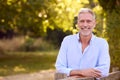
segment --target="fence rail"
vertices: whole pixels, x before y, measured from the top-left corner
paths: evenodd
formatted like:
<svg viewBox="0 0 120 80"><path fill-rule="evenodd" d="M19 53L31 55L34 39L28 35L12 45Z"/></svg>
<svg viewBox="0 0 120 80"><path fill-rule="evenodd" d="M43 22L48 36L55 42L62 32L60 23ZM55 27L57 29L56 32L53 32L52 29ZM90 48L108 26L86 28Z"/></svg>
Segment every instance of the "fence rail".
<svg viewBox="0 0 120 80"><path fill-rule="evenodd" d="M83 78L75 78L67 77L67 75L62 73L55 73L55 80L97 80L97 79L89 77ZM110 76L100 78L99 80L120 80L120 71L114 71L116 72L112 72L108 75Z"/></svg>

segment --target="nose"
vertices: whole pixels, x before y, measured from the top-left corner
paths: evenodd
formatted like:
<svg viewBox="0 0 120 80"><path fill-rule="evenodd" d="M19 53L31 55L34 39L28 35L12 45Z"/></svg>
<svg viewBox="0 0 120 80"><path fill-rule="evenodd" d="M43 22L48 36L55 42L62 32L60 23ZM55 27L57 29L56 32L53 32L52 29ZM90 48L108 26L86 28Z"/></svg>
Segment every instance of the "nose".
<svg viewBox="0 0 120 80"><path fill-rule="evenodd" d="M83 24L83 26L87 27L87 23L86 20Z"/></svg>

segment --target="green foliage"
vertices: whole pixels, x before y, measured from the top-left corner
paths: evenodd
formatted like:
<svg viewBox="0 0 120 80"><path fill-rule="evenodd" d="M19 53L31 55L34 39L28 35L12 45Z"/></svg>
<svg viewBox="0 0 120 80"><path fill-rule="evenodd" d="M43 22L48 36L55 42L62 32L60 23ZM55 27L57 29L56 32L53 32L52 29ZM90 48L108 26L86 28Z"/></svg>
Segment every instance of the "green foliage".
<svg viewBox="0 0 120 80"><path fill-rule="evenodd" d="M91 5L95 5L93 0L89 1L89 0L69 0L70 1L66 0L30 0L1 0L0 7L1 11L0 15L0 32L7 32L7 30L11 30L15 33L19 35L27 35L31 37L47 37L52 35L47 34L50 32L47 32L50 28L52 32L56 33L57 30L58 32L55 36L62 33L63 35L60 36L65 36L64 34L68 34L68 32L73 32L74 34L76 30L75 29L73 26L75 25L74 22L74 16L75 18L78 14L79 9L82 7L88 7L92 6L92 8L95 7ZM57 41L55 38L51 38L53 43L59 43L55 45L57 45L60 44L63 37L59 38L55 37L57 38ZM29 42L25 42L27 43L25 44L26 48ZM62 39L59 42L58 39ZM59 30L57 29L61 29ZM53 34L52 36L54 36Z"/></svg>
<svg viewBox="0 0 120 80"><path fill-rule="evenodd" d="M6 30L12 30L16 33L22 35L27 35L36 37L43 36L41 37L46 36L47 28L56 29L56 28L60 28L64 31L70 30L71 32L73 29L73 22L74 16L76 16L78 12L78 10L82 7L90 5L88 0L83 1L85 0L78 1L72 0L68 1L68 0L34 0L1 0L0 3L0 11L1 9L0 18L0 31L4 32L5 31L6 33Z"/></svg>
<svg viewBox="0 0 120 80"><path fill-rule="evenodd" d="M39 15L42 11L43 15L46 15L45 8L46 10L47 5L50 5L48 4L52 2L48 2L47 0L18 0L20 1L16 0L2 0L0 3L0 9L1 11L0 16L1 14L0 19L0 25L3 29L4 30L6 31L6 29L13 30L17 33L25 35L28 35L26 34L33 36L33 35L36 36L40 36L44 35L43 31L44 26L43 25L43 21L44 21L46 17L39 17ZM39 34L42 33L43 33L43 34Z"/></svg>
<svg viewBox="0 0 120 80"><path fill-rule="evenodd" d="M110 53L111 59L111 68L114 67L119 67L120 70L120 62L119 64L120 58L119 59L120 55L120 50L115 50L111 51L111 55Z"/></svg>
<svg viewBox="0 0 120 80"><path fill-rule="evenodd" d="M120 20L119 13L117 13L114 11L111 13L107 13L107 17L106 15L107 19L107 27L108 25L107 30L107 35L109 38L109 40L108 40L111 45L111 49L115 50L114 49L116 50L120 50L120 42L119 44L120 40L120 34L119 36L120 32L119 29L120 31L120 21L119 23Z"/></svg>
<svg viewBox="0 0 120 80"><path fill-rule="evenodd" d="M111 64L112 66L110 67L119 67L120 69L120 63L119 65L120 59L119 60L120 54L120 34L119 36L120 32L119 29L120 31L120 15L119 17L120 11L120 3L119 5L120 1L118 0L99 0L99 2L102 7L104 11L105 16L104 16L106 20L105 24L106 24L105 32L106 31L104 38L105 36L108 40L110 48L111 60Z"/></svg>
<svg viewBox="0 0 120 80"><path fill-rule="evenodd" d="M119 11L118 8L120 9L120 1L118 0L98 0L100 4L103 8L106 12L107 11L112 12L114 10Z"/></svg>
<svg viewBox="0 0 120 80"><path fill-rule="evenodd" d="M100 37L104 37L104 35L103 35L105 30L104 27L103 23L104 25L104 15L102 7L99 5L98 5L94 7L93 10L95 12L96 16L96 26L94 30L95 35L99 36Z"/></svg>
<svg viewBox="0 0 120 80"><path fill-rule="evenodd" d="M120 32L119 29L120 31L120 21L119 23L120 20L119 13L116 13L116 11L111 12L113 13L107 13L107 27L108 25L107 29L108 43L109 41L111 56L112 54L111 58L112 56L112 65L114 66L118 66L120 69L120 63L119 65L120 59L119 60L120 54L120 34L119 36Z"/></svg>

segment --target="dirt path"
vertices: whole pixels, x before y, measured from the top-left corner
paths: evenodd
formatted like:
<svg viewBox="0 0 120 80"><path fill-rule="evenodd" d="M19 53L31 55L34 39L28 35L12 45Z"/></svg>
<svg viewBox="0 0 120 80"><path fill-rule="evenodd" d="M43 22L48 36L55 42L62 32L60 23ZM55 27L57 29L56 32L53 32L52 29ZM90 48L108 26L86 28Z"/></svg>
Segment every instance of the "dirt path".
<svg viewBox="0 0 120 80"><path fill-rule="evenodd" d="M55 70L43 70L45 71L36 72L38 73L25 74L14 75L12 76L0 77L0 80L54 80L54 76Z"/></svg>

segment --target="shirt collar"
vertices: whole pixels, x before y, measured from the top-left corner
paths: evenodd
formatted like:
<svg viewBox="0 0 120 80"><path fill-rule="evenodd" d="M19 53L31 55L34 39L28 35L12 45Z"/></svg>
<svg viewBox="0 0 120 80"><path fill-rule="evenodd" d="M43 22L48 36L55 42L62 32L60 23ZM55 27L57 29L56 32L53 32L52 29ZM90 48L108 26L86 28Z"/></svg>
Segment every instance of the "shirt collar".
<svg viewBox="0 0 120 80"><path fill-rule="evenodd" d="M93 33L90 41L90 43L95 39L95 35ZM79 35L80 33L75 34L77 35L77 40L79 40L80 39Z"/></svg>

